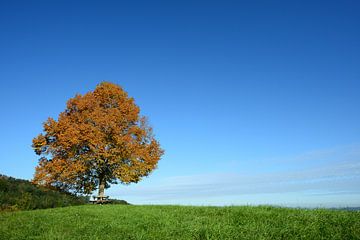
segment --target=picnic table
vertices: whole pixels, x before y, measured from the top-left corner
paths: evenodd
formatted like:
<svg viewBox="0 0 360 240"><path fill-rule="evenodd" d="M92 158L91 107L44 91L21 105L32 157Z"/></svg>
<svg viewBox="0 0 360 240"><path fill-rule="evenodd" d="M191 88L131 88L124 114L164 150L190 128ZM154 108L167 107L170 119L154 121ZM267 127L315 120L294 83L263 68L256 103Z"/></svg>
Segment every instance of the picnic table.
<svg viewBox="0 0 360 240"><path fill-rule="evenodd" d="M90 200L91 203L96 204L104 204L109 203L112 201L109 198L109 196L92 196L93 198L93 200Z"/></svg>

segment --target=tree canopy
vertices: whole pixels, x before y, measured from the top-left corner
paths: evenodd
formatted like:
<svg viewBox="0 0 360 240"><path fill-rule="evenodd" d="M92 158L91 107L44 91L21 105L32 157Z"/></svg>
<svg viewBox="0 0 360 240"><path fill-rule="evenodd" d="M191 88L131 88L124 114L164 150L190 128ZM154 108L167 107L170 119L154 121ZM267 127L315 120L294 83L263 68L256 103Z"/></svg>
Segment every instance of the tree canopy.
<svg viewBox="0 0 360 240"><path fill-rule="evenodd" d="M148 124L146 117L140 115L140 109L131 97L118 85L107 82L98 84L95 90L82 95L78 94L73 98L69 99L65 110L59 114L58 119L49 118L43 125L43 133L34 138L32 146L36 154L40 156L39 162L35 172L33 182L42 185L46 185L80 193L90 193L99 187L99 196L104 196L104 189L109 187L109 184L124 183L122 184L136 183L155 169L163 153L159 143L154 137L152 129Z"/></svg>

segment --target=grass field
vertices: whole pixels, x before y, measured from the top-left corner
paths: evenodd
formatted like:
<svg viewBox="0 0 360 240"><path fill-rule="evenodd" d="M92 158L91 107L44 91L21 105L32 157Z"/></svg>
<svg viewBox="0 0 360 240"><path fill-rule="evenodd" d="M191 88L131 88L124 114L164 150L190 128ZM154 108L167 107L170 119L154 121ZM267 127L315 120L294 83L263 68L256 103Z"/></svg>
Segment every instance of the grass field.
<svg viewBox="0 0 360 240"><path fill-rule="evenodd" d="M304 210L269 207L207 207L161 206L90 205L29 211L7 212L0 213L0 239L7 239L147 239L276 239L360 239L360 211L354 212L331 210Z"/></svg>

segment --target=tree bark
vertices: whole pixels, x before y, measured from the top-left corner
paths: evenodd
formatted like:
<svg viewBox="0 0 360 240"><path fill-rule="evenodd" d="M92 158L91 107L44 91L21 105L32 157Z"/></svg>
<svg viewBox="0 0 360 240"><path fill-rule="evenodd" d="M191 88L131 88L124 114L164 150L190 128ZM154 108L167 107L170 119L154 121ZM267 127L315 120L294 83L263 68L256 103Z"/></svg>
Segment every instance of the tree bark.
<svg viewBox="0 0 360 240"><path fill-rule="evenodd" d="M103 177L100 177L99 180L99 187L98 196L100 197L104 197L105 185L105 181Z"/></svg>

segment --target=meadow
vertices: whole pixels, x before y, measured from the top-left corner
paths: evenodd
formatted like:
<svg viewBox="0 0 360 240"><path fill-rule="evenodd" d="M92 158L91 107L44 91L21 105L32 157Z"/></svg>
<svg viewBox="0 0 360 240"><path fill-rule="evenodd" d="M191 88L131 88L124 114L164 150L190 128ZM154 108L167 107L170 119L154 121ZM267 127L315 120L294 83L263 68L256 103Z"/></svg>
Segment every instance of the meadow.
<svg viewBox="0 0 360 240"><path fill-rule="evenodd" d="M77 206L26 211L6 212L0 212L0 239L7 239L130 239L232 239L360 239L360 211L348 211L317 209L312 210L306 209L294 209L263 206L254 207L248 206L213 207L139 205L83 205Z"/></svg>

